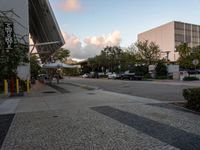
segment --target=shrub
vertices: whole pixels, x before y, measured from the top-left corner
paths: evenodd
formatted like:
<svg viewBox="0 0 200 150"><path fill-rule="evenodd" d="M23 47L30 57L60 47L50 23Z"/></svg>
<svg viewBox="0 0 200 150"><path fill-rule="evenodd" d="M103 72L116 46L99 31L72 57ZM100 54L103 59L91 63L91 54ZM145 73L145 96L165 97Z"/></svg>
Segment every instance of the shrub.
<svg viewBox="0 0 200 150"><path fill-rule="evenodd" d="M156 79L160 79L160 80L164 79L168 79L168 77L166 76L156 76Z"/></svg>
<svg viewBox="0 0 200 150"><path fill-rule="evenodd" d="M152 79L152 77L149 73L145 75L142 77L145 79Z"/></svg>
<svg viewBox="0 0 200 150"><path fill-rule="evenodd" d="M155 67L156 73L156 78L167 78L168 71L167 70L167 66L166 66L164 61L160 60L162 61L158 61L156 68Z"/></svg>
<svg viewBox="0 0 200 150"><path fill-rule="evenodd" d="M190 89L185 89L183 90L183 94L184 98L188 101L187 102L186 106L191 109L193 109L199 111L200 111L200 88L188 88Z"/></svg>
<svg viewBox="0 0 200 150"><path fill-rule="evenodd" d="M191 81L200 80L196 77L192 76L187 76L189 77L184 77L183 80L186 81Z"/></svg>

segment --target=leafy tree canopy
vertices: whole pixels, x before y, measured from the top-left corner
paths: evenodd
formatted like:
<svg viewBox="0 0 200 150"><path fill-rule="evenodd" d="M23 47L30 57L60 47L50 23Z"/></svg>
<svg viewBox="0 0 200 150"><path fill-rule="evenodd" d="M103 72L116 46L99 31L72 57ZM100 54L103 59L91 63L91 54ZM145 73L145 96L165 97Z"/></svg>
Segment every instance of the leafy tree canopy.
<svg viewBox="0 0 200 150"><path fill-rule="evenodd" d="M60 62L64 62L70 55L70 51L69 50L64 48L59 48L61 49L58 49L54 55L54 59L57 60L62 61Z"/></svg>
<svg viewBox="0 0 200 150"><path fill-rule="evenodd" d="M160 54L161 50L160 50L158 45L157 45L153 42L148 43L150 42L148 40L142 41L144 42L140 41L135 44L135 45L137 49L137 53L136 55L138 56L136 56L138 60L138 62L143 63L143 64L149 66L147 65L155 64L160 58Z"/></svg>
<svg viewBox="0 0 200 150"><path fill-rule="evenodd" d="M38 64L40 63L38 59L40 58L36 55L31 55L30 60L31 75L32 76L37 77L41 69L41 66Z"/></svg>
<svg viewBox="0 0 200 150"><path fill-rule="evenodd" d="M191 69L196 67L192 64L193 59L194 60L195 59L199 60L200 63L200 46L194 47L195 48L190 48L187 43L183 43L181 44L180 45L176 47L177 52L179 52L179 56L178 63L179 64L181 68L186 69ZM198 64L197 67L200 67L200 64Z"/></svg>

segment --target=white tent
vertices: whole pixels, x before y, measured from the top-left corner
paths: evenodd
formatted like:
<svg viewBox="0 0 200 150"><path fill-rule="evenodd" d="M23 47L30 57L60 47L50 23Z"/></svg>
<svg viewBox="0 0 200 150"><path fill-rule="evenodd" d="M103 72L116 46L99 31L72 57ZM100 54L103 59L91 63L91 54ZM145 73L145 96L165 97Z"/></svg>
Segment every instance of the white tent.
<svg viewBox="0 0 200 150"><path fill-rule="evenodd" d="M66 64L59 62L54 62L56 63L51 63L45 64L44 63L43 68L49 69L53 69L66 68L77 68L75 66Z"/></svg>

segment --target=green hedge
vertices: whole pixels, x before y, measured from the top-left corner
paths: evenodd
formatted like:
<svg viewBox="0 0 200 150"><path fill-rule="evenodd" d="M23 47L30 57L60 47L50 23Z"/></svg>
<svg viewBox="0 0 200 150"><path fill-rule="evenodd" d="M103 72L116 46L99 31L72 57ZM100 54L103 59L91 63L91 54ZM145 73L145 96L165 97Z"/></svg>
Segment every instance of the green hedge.
<svg viewBox="0 0 200 150"><path fill-rule="evenodd" d="M191 81L200 80L198 78L193 76L194 77L187 76L189 77L184 77L183 80L186 81Z"/></svg>
<svg viewBox="0 0 200 150"><path fill-rule="evenodd" d="M156 79L168 79L168 77L166 76L156 76Z"/></svg>
<svg viewBox="0 0 200 150"><path fill-rule="evenodd" d="M191 109L195 110L200 111L200 88L191 88L187 89L185 89L183 90L183 94L184 98L188 101L187 102L186 106Z"/></svg>

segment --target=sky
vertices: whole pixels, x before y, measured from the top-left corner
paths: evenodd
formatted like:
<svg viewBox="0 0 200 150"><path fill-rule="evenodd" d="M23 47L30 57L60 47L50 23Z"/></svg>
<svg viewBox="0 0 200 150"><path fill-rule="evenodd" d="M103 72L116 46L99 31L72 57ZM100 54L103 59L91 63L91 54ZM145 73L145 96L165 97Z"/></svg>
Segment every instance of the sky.
<svg viewBox="0 0 200 150"><path fill-rule="evenodd" d="M71 58L83 59L94 56L99 54L102 49L106 46L116 46L127 47L136 42L138 34L145 31L164 24L173 21L179 21L197 24L200 24L200 0L50 0L55 15L58 22L64 38L65 42L64 48L70 49Z"/></svg>

